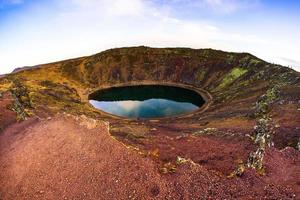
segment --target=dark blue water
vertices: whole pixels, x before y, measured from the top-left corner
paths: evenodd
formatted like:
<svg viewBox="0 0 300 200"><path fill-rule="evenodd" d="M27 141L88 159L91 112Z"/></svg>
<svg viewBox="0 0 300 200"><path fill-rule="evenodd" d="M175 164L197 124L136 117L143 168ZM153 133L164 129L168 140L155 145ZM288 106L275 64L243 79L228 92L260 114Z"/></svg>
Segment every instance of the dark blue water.
<svg viewBox="0 0 300 200"><path fill-rule="evenodd" d="M191 90L175 87L167 86L163 86L151 85L149 86L134 86L110 88L108 89L98 91L95 93L90 95L90 103L96 108L104 111L108 113L124 117L131 118L152 118L165 117L187 113L191 112L196 110L204 104L203 98L197 93Z"/></svg>

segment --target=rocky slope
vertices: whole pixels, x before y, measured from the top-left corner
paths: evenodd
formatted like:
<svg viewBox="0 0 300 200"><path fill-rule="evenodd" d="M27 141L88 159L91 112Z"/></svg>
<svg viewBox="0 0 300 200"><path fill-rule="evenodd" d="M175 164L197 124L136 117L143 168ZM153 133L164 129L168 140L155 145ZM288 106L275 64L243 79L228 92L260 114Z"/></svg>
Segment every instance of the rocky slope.
<svg viewBox="0 0 300 200"><path fill-rule="evenodd" d="M126 199L130 197L140 199L156 198L161 199L223 199L255 199L259 198L276 199L295 199L300 196L299 183L300 174L299 153L296 149L300 136L300 74L288 68L268 63L247 53L231 53L208 49L165 48L159 49L144 47L110 49L95 55L37 66L8 75L0 79L0 164L0 197L7 199L41 198L40 194L49 199L60 197L83 199ZM128 120L109 115L93 108L88 102L88 95L102 88L119 85L133 85L135 84L170 84L193 88L205 92L207 103L205 110L179 117L151 120ZM83 121L97 120L110 125L105 129L95 127L76 133L76 123L73 118ZM85 169L60 173L64 166L70 170L79 162L83 165L84 159L78 155L78 139L87 156L86 161L90 165ZM64 178L79 179L76 191L72 190L71 186L59 186ZM113 182L116 171L121 172L121 187ZM96 154L109 158L98 169L100 158ZM112 170L112 176L96 173L104 170ZM146 183L145 187L136 186L153 178L156 183ZM87 181L81 174L95 178L95 182ZM47 169L53 165L58 170L47 174ZM142 179L133 179L140 174L152 174ZM116 154L109 149L101 151L102 148L118 149ZM136 189L127 187L128 183L134 183ZM27 180L37 180L36 184ZM119 142L112 142L114 137ZM44 120L50 117L54 120Z"/></svg>

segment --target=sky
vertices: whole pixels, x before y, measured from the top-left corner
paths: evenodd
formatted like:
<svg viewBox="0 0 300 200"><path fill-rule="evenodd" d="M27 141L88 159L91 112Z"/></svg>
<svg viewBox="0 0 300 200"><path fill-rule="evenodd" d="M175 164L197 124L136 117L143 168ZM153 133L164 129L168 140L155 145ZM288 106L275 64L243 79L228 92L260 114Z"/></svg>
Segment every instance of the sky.
<svg viewBox="0 0 300 200"><path fill-rule="evenodd" d="M0 74L11 72L15 68L34 65L94 54L110 48L134 46L171 47L210 48L236 52L248 52L266 61L291 67L300 72L300 1L296 0L169 0L0 0Z"/></svg>

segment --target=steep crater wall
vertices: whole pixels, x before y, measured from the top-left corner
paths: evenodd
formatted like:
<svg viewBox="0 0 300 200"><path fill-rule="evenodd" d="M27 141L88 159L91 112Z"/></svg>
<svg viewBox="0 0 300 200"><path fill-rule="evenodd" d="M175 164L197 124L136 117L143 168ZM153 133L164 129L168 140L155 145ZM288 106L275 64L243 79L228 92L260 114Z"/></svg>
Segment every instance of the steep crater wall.
<svg viewBox="0 0 300 200"><path fill-rule="evenodd" d="M199 129L213 126L222 129L241 129L242 124L246 134L252 131L255 123L261 115L259 110L263 109L274 113L272 114L282 129L293 138L292 146L296 145L294 138L297 137L293 128L298 124L293 116L298 112L300 80L299 73L285 67L268 63L248 53L232 53L209 49L163 48L133 47L135 48L122 48L109 50L90 56L37 66L6 76L0 81L9 88L17 87L15 82L21 82L27 89L28 97L32 103L24 109L38 114L62 112L70 112L108 119L109 117L91 107L88 102L88 95L98 89L119 85L131 85L151 83L156 84L175 84L200 90L207 91L207 95L211 100L209 108L205 110L205 116L201 112L188 115L175 122L184 124L186 129L193 127L189 132ZM269 98L268 93L276 86L279 97L271 101L259 101L265 95ZM283 147L292 142L286 140L279 146ZM281 136L275 140L279 143L284 135L277 134ZM263 106L267 102L273 106ZM118 125L123 123L119 120Z"/></svg>

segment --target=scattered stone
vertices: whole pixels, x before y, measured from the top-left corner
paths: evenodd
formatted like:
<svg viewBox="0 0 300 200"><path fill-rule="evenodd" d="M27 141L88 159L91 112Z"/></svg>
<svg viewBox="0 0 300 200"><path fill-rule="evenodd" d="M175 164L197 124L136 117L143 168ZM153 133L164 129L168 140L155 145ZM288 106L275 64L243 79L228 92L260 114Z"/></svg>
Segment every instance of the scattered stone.
<svg viewBox="0 0 300 200"><path fill-rule="evenodd" d="M155 158L158 158L159 156L159 149L155 149L153 150L148 152L148 156Z"/></svg>
<svg viewBox="0 0 300 200"><path fill-rule="evenodd" d="M210 135L215 133L215 131L216 133L218 129L216 128L205 128L205 129L198 131L194 132L193 135Z"/></svg>
<svg viewBox="0 0 300 200"><path fill-rule="evenodd" d="M182 157L178 156L177 157L177 161L176 159L177 164L182 164L188 162L188 160Z"/></svg>
<svg viewBox="0 0 300 200"><path fill-rule="evenodd" d="M165 163L161 169L160 167L160 172L164 174L171 173L175 173L176 171L176 165L175 165L170 162L166 163Z"/></svg>
<svg viewBox="0 0 300 200"><path fill-rule="evenodd" d="M175 139L178 139L176 140L188 137L189 135L185 133L184 133L180 135L175 137Z"/></svg>
<svg viewBox="0 0 300 200"><path fill-rule="evenodd" d="M155 123L160 121L161 120L152 119L154 120L149 120L150 122L154 122Z"/></svg>
<svg viewBox="0 0 300 200"><path fill-rule="evenodd" d="M81 126L85 126L89 129L93 129L96 128L98 123L97 122L95 119L89 118L84 115L81 115L80 118L81 118L80 121L81 121L80 124Z"/></svg>
<svg viewBox="0 0 300 200"><path fill-rule="evenodd" d="M232 178L236 176L240 177L241 176L242 176L246 169L246 167L243 162L242 160L241 160L238 165L237 169L232 172L229 176L226 177L231 178Z"/></svg>

